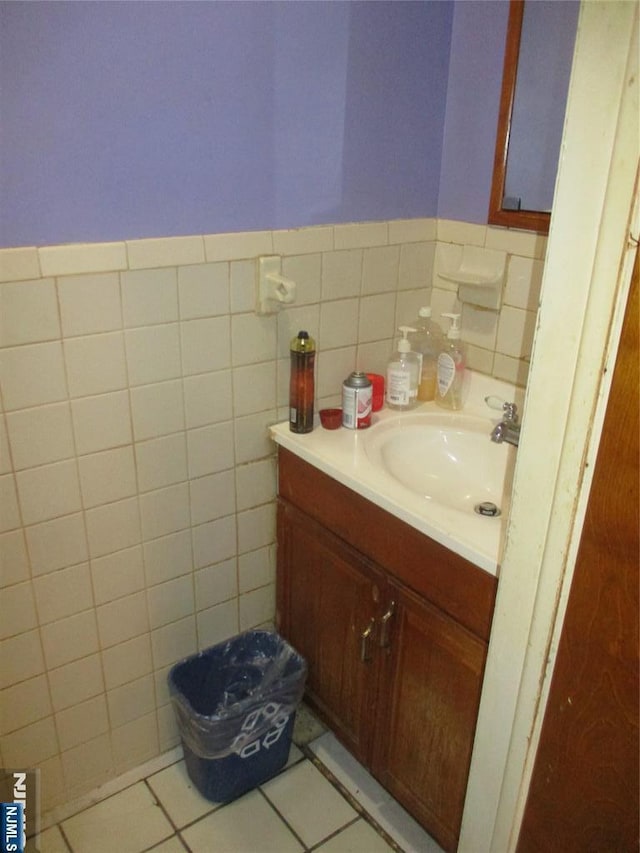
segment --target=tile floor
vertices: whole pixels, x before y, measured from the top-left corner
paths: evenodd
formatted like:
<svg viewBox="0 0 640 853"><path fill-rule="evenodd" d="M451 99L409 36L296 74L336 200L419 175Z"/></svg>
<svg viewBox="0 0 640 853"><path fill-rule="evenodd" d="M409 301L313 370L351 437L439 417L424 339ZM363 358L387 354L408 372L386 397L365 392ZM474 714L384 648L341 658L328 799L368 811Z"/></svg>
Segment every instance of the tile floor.
<svg viewBox="0 0 640 853"><path fill-rule="evenodd" d="M277 776L230 804L217 806L204 799L189 781L179 747L167 758L173 762L159 771L153 761L139 770L142 778L74 814L64 817L40 833L41 853L186 853L296 853L300 851L321 851L325 853L441 853L441 849L338 743L332 734L315 728L312 719L296 729L287 765Z"/></svg>

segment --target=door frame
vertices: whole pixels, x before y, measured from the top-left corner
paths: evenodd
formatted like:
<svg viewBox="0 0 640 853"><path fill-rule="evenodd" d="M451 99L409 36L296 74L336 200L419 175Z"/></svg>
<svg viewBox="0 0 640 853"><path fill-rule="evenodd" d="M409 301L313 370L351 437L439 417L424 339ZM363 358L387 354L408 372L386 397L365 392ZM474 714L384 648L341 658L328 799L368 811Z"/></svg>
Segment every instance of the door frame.
<svg viewBox="0 0 640 853"><path fill-rule="evenodd" d="M516 847L576 558L611 381L633 266L640 221L638 209L638 7L634 2L583 2L581 7L546 262L505 547L459 847L461 853L507 853Z"/></svg>

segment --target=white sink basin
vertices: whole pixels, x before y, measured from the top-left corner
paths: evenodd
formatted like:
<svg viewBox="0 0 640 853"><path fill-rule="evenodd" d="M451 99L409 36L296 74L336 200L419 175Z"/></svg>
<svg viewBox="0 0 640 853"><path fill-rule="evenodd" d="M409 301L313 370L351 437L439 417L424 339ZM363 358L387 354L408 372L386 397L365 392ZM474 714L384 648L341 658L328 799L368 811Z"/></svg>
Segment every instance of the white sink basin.
<svg viewBox="0 0 640 853"><path fill-rule="evenodd" d="M514 386L469 370L467 395L463 412L451 412L441 409L433 402L421 403L414 411L398 413L385 407L374 414L372 426L365 430L325 430L319 425L309 434L292 434L287 421L271 427L271 434L280 447L294 453L340 483L435 541L492 574L497 574L504 541L517 450L509 445L491 443L490 434L501 413L490 410L485 401L487 396L516 401L522 410L522 394ZM474 512L474 506L485 501L495 503L501 511L501 517L484 517Z"/></svg>
<svg viewBox="0 0 640 853"><path fill-rule="evenodd" d="M490 439L491 426L487 419L453 413L430 412L406 413L379 423L368 430L364 442L365 452L371 462L408 490L427 501L433 501L454 509L472 513L484 503L483 514L494 515L491 505L506 513L515 451L510 445L493 443Z"/></svg>

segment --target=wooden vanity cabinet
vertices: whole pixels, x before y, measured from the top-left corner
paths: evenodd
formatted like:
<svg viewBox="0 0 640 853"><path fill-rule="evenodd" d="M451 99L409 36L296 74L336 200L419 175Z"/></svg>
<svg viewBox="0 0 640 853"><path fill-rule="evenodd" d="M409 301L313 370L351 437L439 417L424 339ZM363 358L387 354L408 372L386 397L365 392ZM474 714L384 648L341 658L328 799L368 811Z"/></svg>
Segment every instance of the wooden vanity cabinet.
<svg viewBox="0 0 640 853"><path fill-rule="evenodd" d="M377 657L373 650L375 621L383 577L381 573L355 552L307 516L284 502L280 502L278 510L278 624L279 630L306 659L308 664L307 698L341 740L358 760L367 765L372 746L374 713L377 689Z"/></svg>
<svg viewBox="0 0 640 853"><path fill-rule="evenodd" d="M413 815L446 850L454 850L457 845L477 716L487 645L428 603L391 582L388 594L395 603L395 621L385 664L381 672L380 687L387 695L388 701L381 704L377 723L380 736L376 741L372 771L376 777Z"/></svg>
<svg viewBox="0 0 640 853"><path fill-rule="evenodd" d="M446 850L456 850L466 787L497 580L285 450L279 449L277 628L307 660L309 668L306 699L346 747L388 789Z"/></svg>

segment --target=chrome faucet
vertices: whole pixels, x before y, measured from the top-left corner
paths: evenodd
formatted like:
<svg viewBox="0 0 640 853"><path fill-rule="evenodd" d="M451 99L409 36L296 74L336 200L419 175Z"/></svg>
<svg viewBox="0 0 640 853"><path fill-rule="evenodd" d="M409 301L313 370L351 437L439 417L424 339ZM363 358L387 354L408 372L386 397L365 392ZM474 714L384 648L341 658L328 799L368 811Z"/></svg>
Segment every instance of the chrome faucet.
<svg viewBox="0 0 640 853"><path fill-rule="evenodd" d="M503 408L503 419L494 428L491 433L491 441L498 443L506 442L516 447L519 445L520 427L517 411L517 406L513 403L504 403Z"/></svg>

